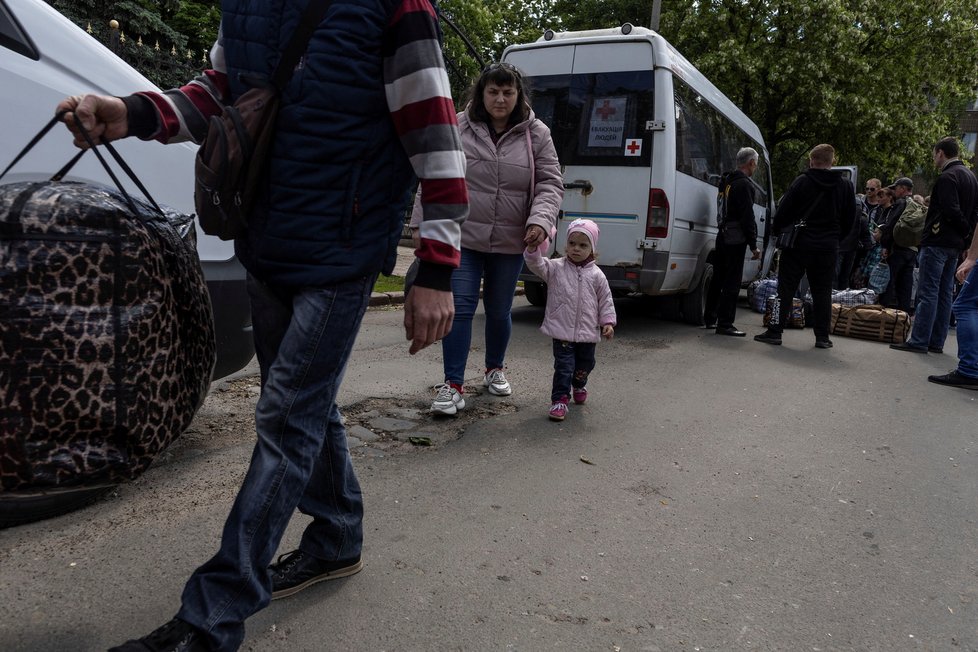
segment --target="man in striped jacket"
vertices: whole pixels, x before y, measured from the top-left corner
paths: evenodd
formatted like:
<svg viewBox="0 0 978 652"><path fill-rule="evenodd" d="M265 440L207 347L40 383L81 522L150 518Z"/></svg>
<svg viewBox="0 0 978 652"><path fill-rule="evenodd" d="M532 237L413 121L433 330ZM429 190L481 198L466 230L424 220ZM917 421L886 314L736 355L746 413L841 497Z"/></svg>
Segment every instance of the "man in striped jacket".
<svg viewBox="0 0 978 652"><path fill-rule="evenodd" d="M257 444L246 476L226 522L219 552L191 575L176 617L150 634L115 650L235 650L244 639L244 620L276 598L288 596L316 582L351 575L361 570L362 501L335 398L377 274L392 270L403 216L415 178L420 177L424 204L419 273L406 301L404 321L412 355L449 332L454 310L450 287L451 272L459 263L460 227L468 212L465 165L441 52L437 18L430 0L334 0L283 92L267 182L244 236L235 241L236 254L248 271L256 349L263 387L256 411ZM247 89L246 80L270 75L305 7L303 0L240 0L223 2L221 35L212 53L213 68L182 88L118 98L90 95L65 99L57 109L75 111L64 118L81 146L76 119L103 141L128 136L171 142L203 139L208 120ZM270 564L295 508L313 517L298 547Z"/></svg>

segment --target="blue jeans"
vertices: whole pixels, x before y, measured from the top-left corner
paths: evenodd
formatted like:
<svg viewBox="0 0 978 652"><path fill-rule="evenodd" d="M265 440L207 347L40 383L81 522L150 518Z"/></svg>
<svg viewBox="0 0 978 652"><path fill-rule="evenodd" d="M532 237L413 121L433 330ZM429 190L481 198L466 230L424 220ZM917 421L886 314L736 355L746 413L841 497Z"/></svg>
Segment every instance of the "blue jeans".
<svg viewBox="0 0 978 652"><path fill-rule="evenodd" d="M472 338L472 320L478 304L481 283L486 320L485 329L485 365L487 369L502 368L512 329L511 311L517 280L523 265L523 254L484 253L462 248L460 266L452 274L452 290L454 297L455 314L451 331L442 341L444 372L446 381L462 385Z"/></svg>
<svg viewBox="0 0 978 652"><path fill-rule="evenodd" d="M959 250L952 248L926 246L921 248L918 257L919 276L912 332L906 344L920 348L943 348L948 333L953 293L953 281L958 262Z"/></svg>
<svg viewBox="0 0 978 652"><path fill-rule="evenodd" d="M314 518L303 534L300 550L326 560L347 559L361 554L363 502L347 446L346 435L335 400L376 276L371 276L325 288L288 289L265 285L249 277L256 352L261 371L262 389L256 411L257 441L248 470L225 524L218 553L194 572L184 589L179 618L203 630L214 649L236 651L244 637L244 620L270 603L271 583L267 570L295 508Z"/></svg>
<svg viewBox="0 0 978 652"><path fill-rule="evenodd" d="M595 359L596 343L590 342L570 342L553 339L554 369L551 402L567 401L571 393L571 387L579 389L585 387L590 373L595 367Z"/></svg>
<svg viewBox="0 0 978 652"><path fill-rule="evenodd" d="M959 361L957 371L963 375L974 378L978 378L978 267L974 267L968 275L954 302L952 307L956 320L957 341Z"/></svg>

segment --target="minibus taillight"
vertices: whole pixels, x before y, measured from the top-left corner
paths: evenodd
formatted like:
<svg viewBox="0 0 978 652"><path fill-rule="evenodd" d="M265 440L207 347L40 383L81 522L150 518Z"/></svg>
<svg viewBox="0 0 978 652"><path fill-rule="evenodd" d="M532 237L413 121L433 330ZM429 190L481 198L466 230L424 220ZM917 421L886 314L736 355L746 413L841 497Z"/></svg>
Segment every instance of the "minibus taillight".
<svg viewBox="0 0 978 652"><path fill-rule="evenodd" d="M667 236L669 215L669 204L665 193L662 189L652 188L649 193L649 200L646 229L646 238L664 238Z"/></svg>

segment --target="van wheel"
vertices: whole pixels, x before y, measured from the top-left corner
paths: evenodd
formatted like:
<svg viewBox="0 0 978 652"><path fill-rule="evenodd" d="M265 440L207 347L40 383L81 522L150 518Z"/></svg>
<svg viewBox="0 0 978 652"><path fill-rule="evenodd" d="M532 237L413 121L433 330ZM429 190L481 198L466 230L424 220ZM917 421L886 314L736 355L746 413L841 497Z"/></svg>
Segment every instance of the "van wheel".
<svg viewBox="0 0 978 652"><path fill-rule="evenodd" d="M682 295L663 295L654 297L653 307L660 318L669 321L682 321L681 303Z"/></svg>
<svg viewBox="0 0 978 652"><path fill-rule="evenodd" d="M710 284L713 278L713 264L706 263L700 280L696 287L690 292L684 295L682 299L682 305L683 319L686 323L698 326L702 326L704 323L705 304Z"/></svg>
<svg viewBox="0 0 978 652"><path fill-rule="evenodd" d="M38 490L21 492L0 493L0 528L4 528L33 522L65 514L89 505L113 490L116 485L102 485L94 487L76 487L65 489Z"/></svg>
<svg viewBox="0 0 978 652"><path fill-rule="evenodd" d="M546 305L547 293L545 283L525 281L524 284L525 295L528 301L531 305L541 307Z"/></svg>

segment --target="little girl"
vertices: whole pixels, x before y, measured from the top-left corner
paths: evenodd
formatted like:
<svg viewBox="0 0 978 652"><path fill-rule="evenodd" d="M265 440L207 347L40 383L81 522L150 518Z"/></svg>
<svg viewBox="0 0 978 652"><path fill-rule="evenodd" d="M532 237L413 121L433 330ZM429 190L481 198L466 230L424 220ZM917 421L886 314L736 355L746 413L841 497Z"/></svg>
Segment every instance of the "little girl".
<svg viewBox="0 0 978 652"><path fill-rule="evenodd" d="M607 279L595 262L596 245L599 237L599 227L592 220L576 219L568 226L565 258L549 259L542 256L548 245L546 240L538 247L528 246L524 253L527 266L548 285L545 317L540 331L553 338L554 374L549 419L561 422L566 416L569 397L572 393L575 403L583 404L588 396L586 385L589 374L594 369L596 344L602 337L609 339L613 338L616 315Z"/></svg>

